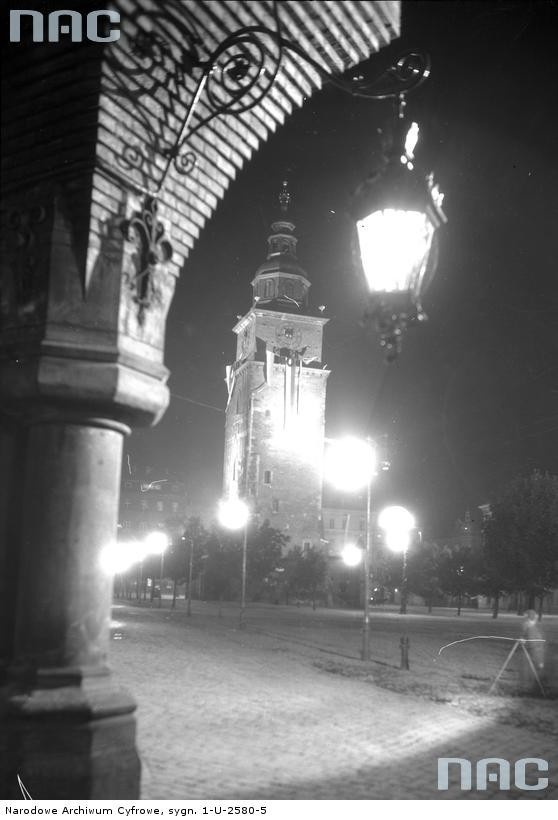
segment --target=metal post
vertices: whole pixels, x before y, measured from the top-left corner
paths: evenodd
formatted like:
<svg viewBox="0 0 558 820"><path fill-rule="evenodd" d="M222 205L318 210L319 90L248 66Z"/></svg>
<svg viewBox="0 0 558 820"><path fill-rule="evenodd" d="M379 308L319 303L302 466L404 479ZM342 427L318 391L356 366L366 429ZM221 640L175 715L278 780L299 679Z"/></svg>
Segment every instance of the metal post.
<svg viewBox="0 0 558 820"><path fill-rule="evenodd" d="M371 495L372 475L370 470L367 489L367 514L366 541L363 564L364 574L364 611L363 630L362 661L370 661L370 575L371 553L371 522L372 518L371 511Z"/></svg>
<svg viewBox="0 0 558 820"><path fill-rule="evenodd" d="M407 574L407 548L405 548L403 552L403 566L402 585L402 589L400 610L400 614L406 614L407 610L408 583Z"/></svg>
<svg viewBox="0 0 558 820"><path fill-rule="evenodd" d="M402 588L400 614L406 615L407 611L408 582L407 575L407 547L403 551L403 567ZM406 617L404 620L404 633L400 640L401 654L401 669L408 671L410 669L409 660L409 638L407 634L407 630Z"/></svg>
<svg viewBox="0 0 558 820"><path fill-rule="evenodd" d="M193 536L190 539L189 572L188 579L188 593L187 608L186 612L187 616L191 616L192 585L193 563L194 541Z"/></svg>
<svg viewBox="0 0 558 820"><path fill-rule="evenodd" d="M162 597L163 585L164 563L164 552L161 553L160 577L160 586L159 605L159 609L162 605Z"/></svg>
<svg viewBox="0 0 558 820"><path fill-rule="evenodd" d="M401 660L400 667L403 670L410 670L409 659L409 639L407 635L403 635L400 639Z"/></svg>
<svg viewBox="0 0 558 820"><path fill-rule="evenodd" d="M247 559L247 544L248 522L246 522L244 528L242 554L242 571L241 594L241 604L239 620L239 628L245 628L244 617L246 598L246 581Z"/></svg>

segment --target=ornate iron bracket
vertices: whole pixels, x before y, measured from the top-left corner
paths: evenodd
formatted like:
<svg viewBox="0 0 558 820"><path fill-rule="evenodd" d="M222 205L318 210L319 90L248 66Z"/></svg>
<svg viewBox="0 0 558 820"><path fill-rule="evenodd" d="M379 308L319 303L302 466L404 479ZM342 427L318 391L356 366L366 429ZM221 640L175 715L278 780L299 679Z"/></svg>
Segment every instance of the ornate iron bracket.
<svg viewBox="0 0 558 820"><path fill-rule="evenodd" d="M139 324L143 324L145 317L145 312L155 304L161 304L161 293L157 280L157 268L171 260L172 254L172 246L166 238L164 225L157 218L158 205L156 199L152 197L147 197L144 202L141 211L137 211L131 218L122 222L121 229L125 239L133 243L136 249L133 259L135 271L134 275L128 275L128 285L134 301L139 306L138 317Z"/></svg>
<svg viewBox="0 0 558 820"><path fill-rule="evenodd" d="M159 196L172 166L178 174L189 174L196 163L196 154L188 143L197 132L221 115L240 115L255 107L270 91L281 67L285 51L295 54L322 77L326 83L354 97L374 100L393 99L401 102L405 94L417 87L430 75L430 58L413 52L404 55L369 83L361 75L351 78L333 77L299 45L283 36L279 12L280 4L275 0L272 5L274 28L257 25L241 27L223 40L206 58L202 59L203 38L197 32L195 19L181 6L180 14L179 39L169 31L167 38L162 17L161 32L140 29L126 50L123 40L110 48L107 61L111 72L107 94L129 101L146 143L123 148L120 164L127 169L142 173L152 196ZM152 96L166 95L176 101L165 112L164 128L155 127L148 103ZM195 87L177 126L176 107L184 108L184 93L187 78L193 78L199 72ZM207 112L201 117L196 114L202 100ZM164 166L157 165L156 157L164 157ZM167 136L170 131L176 135L170 145ZM148 181L157 178L154 191ZM151 167L148 173L145 167L147 161Z"/></svg>
<svg viewBox="0 0 558 820"><path fill-rule="evenodd" d="M372 326L380 338L380 344L384 351L385 362L389 364L396 360L401 352L404 333L407 328L427 319L426 315L418 302L397 308L394 304L393 300L389 301L378 296L371 298L369 306L364 315L363 321L364 327Z"/></svg>

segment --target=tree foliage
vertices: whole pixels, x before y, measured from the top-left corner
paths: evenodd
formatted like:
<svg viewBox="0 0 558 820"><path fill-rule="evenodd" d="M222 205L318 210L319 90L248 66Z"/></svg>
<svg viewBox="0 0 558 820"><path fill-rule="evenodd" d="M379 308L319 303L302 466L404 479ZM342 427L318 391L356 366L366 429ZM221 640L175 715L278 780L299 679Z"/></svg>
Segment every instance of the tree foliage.
<svg viewBox="0 0 558 820"><path fill-rule="evenodd" d="M313 607L315 609L318 594L324 592L327 575L327 560L322 551L315 547L304 549L296 545L288 554L284 563L285 571L285 583L290 594L300 597L311 599Z"/></svg>
<svg viewBox="0 0 558 820"><path fill-rule="evenodd" d="M288 539L281 531L271 527L266 520L263 525L249 534L247 545L247 587L249 597L253 600L259 600L276 585L275 571L281 566L283 551Z"/></svg>
<svg viewBox="0 0 558 820"><path fill-rule="evenodd" d="M440 561L442 549L437 543L424 541L411 551L408 561L408 583L409 591L421 596L430 610L435 602L441 597L444 591L440 575Z"/></svg>
<svg viewBox="0 0 558 820"><path fill-rule="evenodd" d="M558 583L558 477L536 471L529 475L516 478L505 487L491 507L491 516L484 526L484 563L487 583L495 591L515 592L520 591L526 593L529 607L534 607L535 597L540 597Z"/></svg>
<svg viewBox="0 0 558 820"><path fill-rule="evenodd" d="M206 543L209 537L209 533L204 527L199 518L193 516L188 519L182 535L174 540L170 546L165 556L165 574L179 584L186 582L189 575L190 549L193 549L193 578L198 575L202 566L202 557Z"/></svg>
<svg viewBox="0 0 558 820"><path fill-rule="evenodd" d="M243 531L232 533L220 529L213 531L206 543L205 592L208 599L221 600L234 600L240 597L242 573ZM288 539L278 530L271 527L266 521L261 527L249 529L247 535L247 559L246 566L247 596L248 600L257 600L266 596L266 591L273 586L273 573L280 566L283 549Z"/></svg>

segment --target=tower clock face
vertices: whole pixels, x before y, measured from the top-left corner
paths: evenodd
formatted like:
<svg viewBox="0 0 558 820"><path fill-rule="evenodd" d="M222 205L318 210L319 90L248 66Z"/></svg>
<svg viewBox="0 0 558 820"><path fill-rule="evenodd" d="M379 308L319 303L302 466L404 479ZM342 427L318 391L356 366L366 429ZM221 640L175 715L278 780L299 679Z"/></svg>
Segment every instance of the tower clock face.
<svg viewBox="0 0 558 820"><path fill-rule="evenodd" d="M302 340L302 332L291 324L286 323L279 326L276 331L276 339L279 346L282 347L293 349L300 347Z"/></svg>

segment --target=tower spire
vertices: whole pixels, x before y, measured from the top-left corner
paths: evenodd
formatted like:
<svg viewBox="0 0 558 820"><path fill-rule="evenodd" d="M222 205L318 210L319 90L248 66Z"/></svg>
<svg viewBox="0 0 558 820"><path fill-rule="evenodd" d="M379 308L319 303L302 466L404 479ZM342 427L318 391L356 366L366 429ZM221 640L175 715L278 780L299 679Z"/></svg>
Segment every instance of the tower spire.
<svg viewBox="0 0 558 820"><path fill-rule="evenodd" d="M294 233L295 227L289 212L292 198L287 180L283 180L277 199L280 207L280 213L271 225L271 233L268 237L268 246L267 259L257 270L252 283L254 300L261 307L266 306L272 309L279 308L291 312L304 310L308 304L308 292L310 285L306 272L298 262L296 249L297 239Z"/></svg>
<svg viewBox="0 0 558 820"><path fill-rule="evenodd" d="M278 198L282 214L286 215L291 201L291 195L288 189L288 180L283 180L281 189Z"/></svg>

